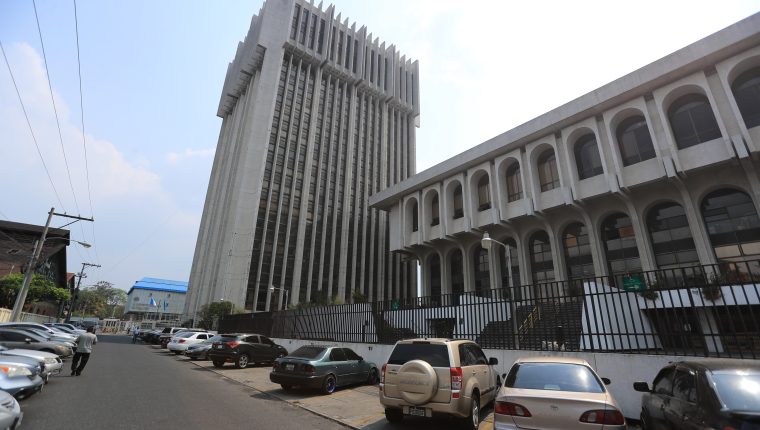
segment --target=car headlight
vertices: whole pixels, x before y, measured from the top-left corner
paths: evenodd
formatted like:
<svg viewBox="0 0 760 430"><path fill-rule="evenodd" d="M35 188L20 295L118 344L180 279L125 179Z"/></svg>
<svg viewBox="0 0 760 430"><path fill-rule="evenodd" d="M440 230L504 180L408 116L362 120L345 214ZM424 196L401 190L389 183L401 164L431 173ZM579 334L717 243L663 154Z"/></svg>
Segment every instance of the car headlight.
<svg viewBox="0 0 760 430"><path fill-rule="evenodd" d="M23 376L29 376L33 373L28 369L24 367L9 365L0 366L0 371L4 372L8 377Z"/></svg>
<svg viewBox="0 0 760 430"><path fill-rule="evenodd" d="M57 359L53 357L48 357L44 359L44 363L47 365L55 364L57 363Z"/></svg>

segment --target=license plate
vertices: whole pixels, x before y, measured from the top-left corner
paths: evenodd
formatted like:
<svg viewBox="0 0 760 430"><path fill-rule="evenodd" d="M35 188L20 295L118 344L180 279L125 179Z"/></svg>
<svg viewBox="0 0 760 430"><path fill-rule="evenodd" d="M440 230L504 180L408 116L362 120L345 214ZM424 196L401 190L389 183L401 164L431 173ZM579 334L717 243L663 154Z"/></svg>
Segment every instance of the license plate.
<svg viewBox="0 0 760 430"><path fill-rule="evenodd" d="M285 367L286 370L290 371L294 370L294 364L286 364Z"/></svg>
<svg viewBox="0 0 760 430"><path fill-rule="evenodd" d="M425 417L426 415L426 410L425 408L421 408L415 407L410 406L407 413L410 415L415 416Z"/></svg>
<svg viewBox="0 0 760 430"><path fill-rule="evenodd" d="M222 345L218 345L214 348L218 349L222 349L225 347Z"/></svg>

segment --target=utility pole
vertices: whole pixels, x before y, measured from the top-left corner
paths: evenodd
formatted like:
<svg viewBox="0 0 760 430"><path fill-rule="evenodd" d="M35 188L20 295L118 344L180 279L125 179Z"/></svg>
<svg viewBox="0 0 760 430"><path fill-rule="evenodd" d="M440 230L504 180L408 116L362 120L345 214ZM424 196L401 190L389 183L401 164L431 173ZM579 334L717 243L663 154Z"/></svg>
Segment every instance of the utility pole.
<svg viewBox="0 0 760 430"><path fill-rule="evenodd" d="M86 277L84 271L86 267L96 267L100 268L100 265L83 262L81 272L75 276L78 276L78 280L76 286L71 293L71 303L67 315L65 322L69 324L72 314L72 312L76 303L76 299L78 294L81 283L82 278Z"/></svg>
<svg viewBox="0 0 760 430"><path fill-rule="evenodd" d="M39 258L44 245L51 221L54 215L70 218L78 220L94 221L94 218L87 218L65 214L55 213L54 208L51 208L48 214L47 221L40 239L36 241L32 257L28 264L22 286L18 294L10 318L10 322L19 321L33 275L36 268L37 259Z"/></svg>

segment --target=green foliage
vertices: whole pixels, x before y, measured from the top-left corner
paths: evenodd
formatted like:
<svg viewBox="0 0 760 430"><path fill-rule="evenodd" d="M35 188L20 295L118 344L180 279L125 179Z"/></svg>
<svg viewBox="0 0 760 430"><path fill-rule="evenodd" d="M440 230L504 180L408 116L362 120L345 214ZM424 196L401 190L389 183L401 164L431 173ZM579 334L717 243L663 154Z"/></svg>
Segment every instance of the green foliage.
<svg viewBox="0 0 760 430"><path fill-rule="evenodd" d="M358 290L354 290L352 297L354 303L365 303L368 301L365 295Z"/></svg>
<svg viewBox="0 0 760 430"><path fill-rule="evenodd" d="M25 303L32 303L42 301L48 301L55 302L68 301L70 298L70 293L68 289L56 287L54 283L42 275L34 274L30 284ZM13 307L16 297L23 284L24 275L16 273L7 275L0 279L0 305L8 308Z"/></svg>
<svg viewBox="0 0 760 430"><path fill-rule="evenodd" d="M78 294L73 315L84 316L95 316L101 318L106 318L117 317L117 311L123 316L123 310L127 297L126 291L114 287L112 283L105 281L99 281L94 286L82 288L77 294Z"/></svg>
<svg viewBox="0 0 760 430"><path fill-rule="evenodd" d="M226 316L234 313L234 306L232 302L226 301L218 301L203 306L199 312L199 318L198 325L203 328L207 329L211 329L215 320L221 320Z"/></svg>

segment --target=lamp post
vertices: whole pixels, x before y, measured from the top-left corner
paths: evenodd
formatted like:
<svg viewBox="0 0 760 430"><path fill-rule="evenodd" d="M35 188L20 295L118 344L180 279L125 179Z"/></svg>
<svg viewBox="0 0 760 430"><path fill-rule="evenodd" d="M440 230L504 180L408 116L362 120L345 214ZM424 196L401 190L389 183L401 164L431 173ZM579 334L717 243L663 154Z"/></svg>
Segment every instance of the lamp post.
<svg viewBox="0 0 760 430"><path fill-rule="evenodd" d="M512 282L511 249L507 244L492 239L486 231L481 240L481 246L488 251L490 256L493 243L499 244L505 248L506 264L508 275L508 281L507 286L510 293L510 301L509 299L515 349L519 350L519 337L517 319L517 311L515 301L516 296Z"/></svg>
<svg viewBox="0 0 760 430"><path fill-rule="evenodd" d="M271 292L275 292L273 291L277 290L281 291L285 293L285 301L284 305L287 310L288 300L288 295L289 291L286 289L280 287L276 287L272 285L270 285L269 290Z"/></svg>

